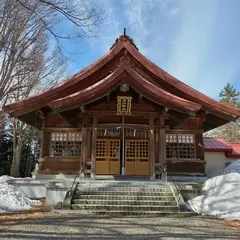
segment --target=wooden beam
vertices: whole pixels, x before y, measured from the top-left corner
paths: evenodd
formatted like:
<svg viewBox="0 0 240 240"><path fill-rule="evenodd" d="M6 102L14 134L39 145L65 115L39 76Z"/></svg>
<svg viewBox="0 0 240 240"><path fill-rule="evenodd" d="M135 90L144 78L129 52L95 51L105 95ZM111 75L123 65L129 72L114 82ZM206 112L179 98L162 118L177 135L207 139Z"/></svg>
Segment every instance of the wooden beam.
<svg viewBox="0 0 240 240"><path fill-rule="evenodd" d="M81 129L79 128L69 128L55 127L46 127L45 129L44 127L45 131L52 132L80 132Z"/></svg>
<svg viewBox="0 0 240 240"><path fill-rule="evenodd" d="M165 131L167 132L165 133L170 134L178 134L176 133L185 134L191 134L202 133L205 131L202 129L191 130L175 129L170 129Z"/></svg>
<svg viewBox="0 0 240 240"><path fill-rule="evenodd" d="M93 115L92 136L92 146L91 163L91 178L95 178L96 170L96 149L97 133L97 115Z"/></svg>
<svg viewBox="0 0 240 240"><path fill-rule="evenodd" d="M151 168L150 169L150 176L151 180L154 180L155 178L155 145L154 128L154 116L150 115L149 121L150 129L150 162L151 160L150 164Z"/></svg>
<svg viewBox="0 0 240 240"><path fill-rule="evenodd" d="M71 124L68 120L62 113L58 112L59 113L54 113L56 114L67 123L67 125L71 126Z"/></svg>
<svg viewBox="0 0 240 240"><path fill-rule="evenodd" d="M106 123L107 124L101 123L103 124L98 124L98 127L101 128L111 128L124 127L122 126L126 127L140 129L148 129L150 128L149 125L139 124L130 124L114 123L110 124Z"/></svg>
<svg viewBox="0 0 240 240"><path fill-rule="evenodd" d="M97 114L99 116L117 116L116 111L104 111L98 110L100 111L92 110L89 109L88 112L88 114ZM159 112L158 111L154 112L150 111L132 111L130 116L142 116L146 115L147 116L152 115L156 117L159 116Z"/></svg>

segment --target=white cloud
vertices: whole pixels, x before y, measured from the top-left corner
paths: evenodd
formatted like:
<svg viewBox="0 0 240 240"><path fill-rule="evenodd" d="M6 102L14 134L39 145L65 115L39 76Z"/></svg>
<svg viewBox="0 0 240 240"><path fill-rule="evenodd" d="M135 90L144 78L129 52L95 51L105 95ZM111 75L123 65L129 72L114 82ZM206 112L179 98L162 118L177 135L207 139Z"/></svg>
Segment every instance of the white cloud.
<svg viewBox="0 0 240 240"><path fill-rule="evenodd" d="M216 97L218 93L227 81L231 81L236 76L238 69L238 63L240 59L240 50L235 50L236 53L228 51L231 46L227 46L224 41L229 40L222 40L223 36L230 36L229 27L232 23L228 19L231 12L227 13L224 6L221 5L222 1L216 0L130 0L116 1L112 0L101 0L105 5L107 16L105 24L101 27L100 36L94 46L95 51L100 51L101 55L107 52L117 37L123 33L123 28L127 27L127 33L133 39L140 51L152 61L168 72L182 81L212 97ZM224 14L228 14L225 19L222 19ZM220 46L225 45L224 51Z"/></svg>

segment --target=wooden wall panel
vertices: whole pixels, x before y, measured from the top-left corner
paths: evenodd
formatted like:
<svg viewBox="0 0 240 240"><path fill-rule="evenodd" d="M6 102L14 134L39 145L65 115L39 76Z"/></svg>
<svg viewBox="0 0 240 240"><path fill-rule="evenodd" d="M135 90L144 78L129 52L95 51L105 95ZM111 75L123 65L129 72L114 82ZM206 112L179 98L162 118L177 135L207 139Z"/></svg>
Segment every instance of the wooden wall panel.
<svg viewBox="0 0 240 240"><path fill-rule="evenodd" d="M46 131L44 131L42 132L43 136L42 134L41 145L41 149L40 158L42 158L48 156L49 156L50 149L51 139L51 133Z"/></svg>
<svg viewBox="0 0 240 240"><path fill-rule="evenodd" d="M75 174L79 172L80 165L79 164L80 159L78 158L44 158L46 159L40 160L40 172L42 172L52 174L64 173L65 174Z"/></svg>
<svg viewBox="0 0 240 240"><path fill-rule="evenodd" d="M48 113L46 117L46 120L45 127L69 127L69 123L68 125L59 115L52 113Z"/></svg>
<svg viewBox="0 0 240 240"><path fill-rule="evenodd" d="M205 174L205 163L203 162L175 162L167 161L167 167L168 173L172 172L177 173L191 173L195 174L198 173Z"/></svg>

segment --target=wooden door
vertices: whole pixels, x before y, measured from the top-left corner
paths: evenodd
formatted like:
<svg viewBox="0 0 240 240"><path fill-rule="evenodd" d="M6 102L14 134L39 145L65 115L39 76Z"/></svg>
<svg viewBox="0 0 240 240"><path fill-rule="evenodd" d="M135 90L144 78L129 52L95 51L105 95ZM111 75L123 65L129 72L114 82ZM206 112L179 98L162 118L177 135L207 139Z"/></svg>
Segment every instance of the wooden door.
<svg viewBox="0 0 240 240"><path fill-rule="evenodd" d="M120 173L120 140L114 139L97 139L96 148L96 174L108 174L119 175Z"/></svg>
<svg viewBox="0 0 240 240"><path fill-rule="evenodd" d="M150 175L150 171L149 150L149 140L126 140L125 143L125 171L126 175L133 175L146 176Z"/></svg>

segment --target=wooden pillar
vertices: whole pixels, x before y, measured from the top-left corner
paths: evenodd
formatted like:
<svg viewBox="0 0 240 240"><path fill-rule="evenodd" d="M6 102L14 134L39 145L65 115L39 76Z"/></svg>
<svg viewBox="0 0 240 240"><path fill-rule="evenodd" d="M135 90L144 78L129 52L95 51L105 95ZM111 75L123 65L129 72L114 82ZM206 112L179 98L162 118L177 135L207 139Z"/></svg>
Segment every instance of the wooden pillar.
<svg viewBox="0 0 240 240"><path fill-rule="evenodd" d="M155 178L155 145L154 128L154 116L151 115L149 120L150 130L150 176L151 180L154 180Z"/></svg>
<svg viewBox="0 0 240 240"><path fill-rule="evenodd" d="M196 157L197 159L204 160L204 148L203 137L203 133L196 133L195 136L195 149ZM205 164L204 161L200 169L199 168L199 172L203 173L207 173L204 171L206 171L205 166Z"/></svg>
<svg viewBox="0 0 240 240"><path fill-rule="evenodd" d="M80 178L84 178L85 176L85 163L86 159L87 137L87 116L85 115L83 116L82 133L82 139L81 152L80 169Z"/></svg>
<svg viewBox="0 0 240 240"><path fill-rule="evenodd" d="M163 176L164 172L164 168L165 170L167 169L166 156L166 143L165 130L165 126L164 126L165 124L164 117L160 117L160 125L159 134L160 136L159 140L160 148L159 146L160 150L160 175Z"/></svg>
<svg viewBox="0 0 240 240"><path fill-rule="evenodd" d="M43 155L44 151L44 137L46 132L45 129L45 121L46 123L45 117L42 121L42 130L41 141L40 154L40 158L42 158L44 154Z"/></svg>
<svg viewBox="0 0 240 240"><path fill-rule="evenodd" d="M46 170L45 169L43 161L44 157L49 156L51 141L51 132L46 131L45 124L46 124L46 120L44 117L42 125L42 130L41 143L40 154L39 169L42 171Z"/></svg>
<svg viewBox="0 0 240 240"><path fill-rule="evenodd" d="M97 133L97 117L94 113L93 117L92 134L92 145L91 162L91 178L95 178L96 172L96 149Z"/></svg>

